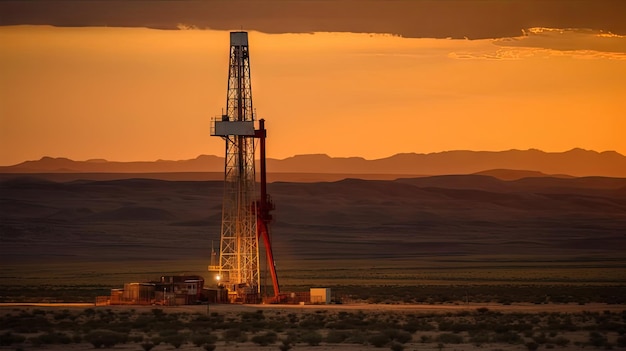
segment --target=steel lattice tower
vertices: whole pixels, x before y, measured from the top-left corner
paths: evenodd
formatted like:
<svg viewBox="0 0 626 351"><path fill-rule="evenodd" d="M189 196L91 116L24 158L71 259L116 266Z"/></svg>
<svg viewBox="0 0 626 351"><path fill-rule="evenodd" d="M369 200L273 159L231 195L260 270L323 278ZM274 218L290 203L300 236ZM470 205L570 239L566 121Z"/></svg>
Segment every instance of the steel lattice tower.
<svg viewBox="0 0 626 351"><path fill-rule="evenodd" d="M230 300L236 299L241 302L257 302L260 291L260 275L257 227L257 211L255 191L255 146L254 113L252 102L248 40L247 32L230 32L230 51L226 114L213 125L212 135L221 136L225 141L225 171L220 250L218 266L211 266L210 270L217 271L220 283L228 289Z"/></svg>

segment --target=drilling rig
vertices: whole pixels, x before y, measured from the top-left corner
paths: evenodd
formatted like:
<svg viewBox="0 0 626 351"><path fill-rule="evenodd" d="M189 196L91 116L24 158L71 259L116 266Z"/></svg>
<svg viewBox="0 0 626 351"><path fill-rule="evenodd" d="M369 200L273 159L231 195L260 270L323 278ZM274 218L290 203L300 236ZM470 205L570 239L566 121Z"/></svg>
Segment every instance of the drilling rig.
<svg viewBox="0 0 626 351"><path fill-rule="evenodd" d="M275 208L267 192L266 179L265 139L267 134L263 119L256 120L252 102L252 96L250 72L250 61L247 31L230 32L230 49L226 112L221 117L214 119L211 128L211 135L221 137L225 142L225 168L220 247L218 262L209 266L209 271L214 272L219 287L227 289L229 302L246 303L260 303L262 298L262 293L272 301L277 301L280 294L269 232L269 225L272 219L271 211ZM271 295L266 287L262 292L259 241L263 242L267 267L272 279L273 291ZM256 190L256 179L255 152L258 144L259 148L260 172L260 194ZM258 129L254 128L258 122Z"/></svg>

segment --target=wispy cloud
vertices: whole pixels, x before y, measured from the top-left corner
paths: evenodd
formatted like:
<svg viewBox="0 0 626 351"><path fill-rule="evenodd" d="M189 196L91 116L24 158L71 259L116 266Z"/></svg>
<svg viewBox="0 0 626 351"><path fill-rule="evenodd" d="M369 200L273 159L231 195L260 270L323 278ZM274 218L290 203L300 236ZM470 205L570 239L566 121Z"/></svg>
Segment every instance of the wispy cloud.
<svg viewBox="0 0 626 351"><path fill-rule="evenodd" d="M492 46L483 48L478 51L457 51L450 53L449 57L459 59L520 59L532 57L544 58L555 57L571 57L581 59L609 59L626 60L626 36L598 30L569 28L565 29L536 27L522 30L522 36L495 39L491 41Z"/></svg>

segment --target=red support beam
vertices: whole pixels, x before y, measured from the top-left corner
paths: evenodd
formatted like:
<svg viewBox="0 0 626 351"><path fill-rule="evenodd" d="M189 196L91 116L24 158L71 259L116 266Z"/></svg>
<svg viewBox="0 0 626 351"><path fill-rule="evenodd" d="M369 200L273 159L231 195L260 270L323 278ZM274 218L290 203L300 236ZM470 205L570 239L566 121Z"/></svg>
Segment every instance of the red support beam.
<svg viewBox="0 0 626 351"><path fill-rule="evenodd" d="M255 138L259 138L260 142L260 179L261 195L260 199L257 203L257 232L258 238L263 240L268 264L272 280L274 292L274 297L278 298L280 292L273 255L269 231L269 224L273 218L270 212L275 208L267 192L266 161L266 152L265 141L267 134L264 124L264 119L259 119L259 129L255 131Z"/></svg>

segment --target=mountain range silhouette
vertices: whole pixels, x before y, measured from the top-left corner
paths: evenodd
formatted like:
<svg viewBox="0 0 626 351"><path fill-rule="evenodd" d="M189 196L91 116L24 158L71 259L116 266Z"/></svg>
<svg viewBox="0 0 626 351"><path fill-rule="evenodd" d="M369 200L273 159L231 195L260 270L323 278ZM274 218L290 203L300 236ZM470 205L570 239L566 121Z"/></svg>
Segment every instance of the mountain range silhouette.
<svg viewBox="0 0 626 351"><path fill-rule="evenodd" d="M466 174L482 173L504 179L508 178L515 179L525 176L539 176L543 175L580 177L591 176L626 177L626 157L614 151L599 152L577 148L563 152L545 152L538 149L498 151L472 151L462 150L423 154L413 153L398 154L385 158L370 160L360 157L333 157L323 154L298 155L284 159L268 159L268 173L362 174L425 175ZM131 162L123 162L95 159L84 161L77 161L66 158L45 157L35 161L27 161L16 165L0 167L0 173L167 173L190 172L223 172L224 162L222 157L211 155L202 155L193 159L185 160L166 160ZM517 170L517 174L510 174L511 170Z"/></svg>

